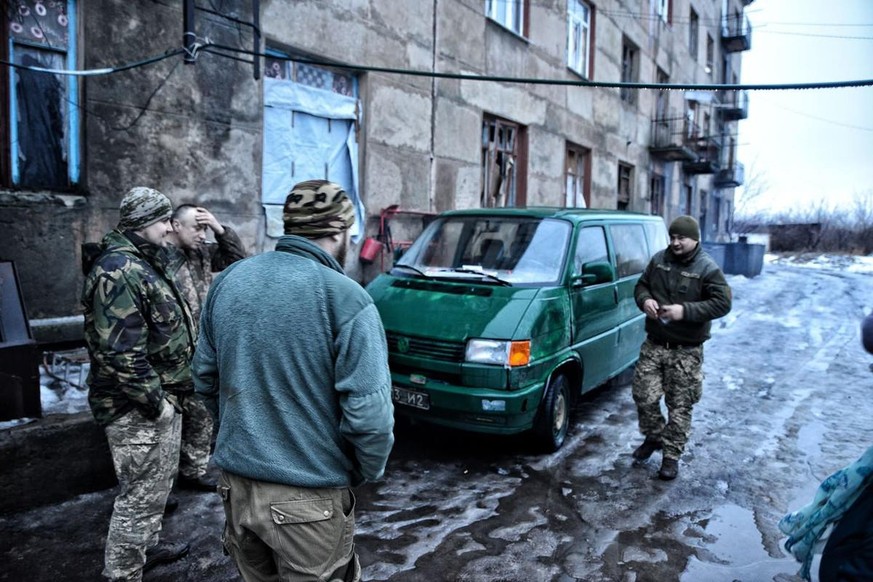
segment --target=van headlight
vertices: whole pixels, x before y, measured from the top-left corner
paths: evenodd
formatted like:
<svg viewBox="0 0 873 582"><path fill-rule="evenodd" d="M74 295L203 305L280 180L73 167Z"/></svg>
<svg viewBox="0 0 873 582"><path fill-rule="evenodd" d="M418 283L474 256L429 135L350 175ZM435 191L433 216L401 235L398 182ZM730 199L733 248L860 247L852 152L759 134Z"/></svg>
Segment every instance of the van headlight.
<svg viewBox="0 0 873 582"><path fill-rule="evenodd" d="M465 361L513 367L527 365L530 361L530 340L510 341L479 339L472 339L467 342L465 354Z"/></svg>

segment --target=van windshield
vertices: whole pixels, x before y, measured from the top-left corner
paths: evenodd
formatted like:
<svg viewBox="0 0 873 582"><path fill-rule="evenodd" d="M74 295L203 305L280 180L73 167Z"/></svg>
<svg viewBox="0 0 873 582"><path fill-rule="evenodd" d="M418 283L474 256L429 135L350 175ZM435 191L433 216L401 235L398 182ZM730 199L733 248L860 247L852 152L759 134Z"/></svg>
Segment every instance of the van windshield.
<svg viewBox="0 0 873 582"><path fill-rule="evenodd" d="M560 279L571 233L571 224L561 220L524 217L453 216L439 218L430 224L398 262L395 274L433 278L457 279L499 284L554 284Z"/></svg>

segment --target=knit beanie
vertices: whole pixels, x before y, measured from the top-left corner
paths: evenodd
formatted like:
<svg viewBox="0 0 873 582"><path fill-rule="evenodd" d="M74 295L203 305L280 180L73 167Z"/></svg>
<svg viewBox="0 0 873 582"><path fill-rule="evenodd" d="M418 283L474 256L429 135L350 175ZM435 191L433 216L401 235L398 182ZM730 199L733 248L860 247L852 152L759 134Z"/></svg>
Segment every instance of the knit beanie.
<svg viewBox="0 0 873 582"><path fill-rule="evenodd" d="M686 215L682 215L673 220L669 227L669 234L683 236L698 241L700 240L700 231L698 223L692 216Z"/></svg>
<svg viewBox="0 0 873 582"><path fill-rule="evenodd" d="M310 180L296 184L287 196L283 211L284 234L289 235L297 235L312 239L320 238L340 233L351 227L355 221L354 209L350 200L340 185L323 180Z"/></svg>
<svg viewBox="0 0 873 582"><path fill-rule="evenodd" d="M120 205L120 220L118 224L118 230L130 230L135 231L149 226L159 221L170 218L172 211L172 205L169 199L160 192L154 189L145 187L134 187L123 198Z"/></svg>

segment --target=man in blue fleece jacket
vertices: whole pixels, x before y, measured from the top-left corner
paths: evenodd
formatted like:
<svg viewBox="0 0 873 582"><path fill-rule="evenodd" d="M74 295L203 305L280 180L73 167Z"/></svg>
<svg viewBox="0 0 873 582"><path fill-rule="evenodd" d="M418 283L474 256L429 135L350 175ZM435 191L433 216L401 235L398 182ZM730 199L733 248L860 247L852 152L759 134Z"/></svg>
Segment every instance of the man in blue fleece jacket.
<svg viewBox="0 0 873 582"><path fill-rule="evenodd" d="M283 212L284 234L273 251L235 262L215 278L202 310L199 339L193 363L196 390L219 421L214 460L220 470L219 485L226 516L224 543L245 581L288 580L360 580L360 567L354 547L354 498L350 487L382 477L393 442L393 412L385 335L378 313L365 289L344 274L341 266L348 246L348 228L355 222L352 204L340 186L323 180L312 180L296 184L287 197Z"/></svg>

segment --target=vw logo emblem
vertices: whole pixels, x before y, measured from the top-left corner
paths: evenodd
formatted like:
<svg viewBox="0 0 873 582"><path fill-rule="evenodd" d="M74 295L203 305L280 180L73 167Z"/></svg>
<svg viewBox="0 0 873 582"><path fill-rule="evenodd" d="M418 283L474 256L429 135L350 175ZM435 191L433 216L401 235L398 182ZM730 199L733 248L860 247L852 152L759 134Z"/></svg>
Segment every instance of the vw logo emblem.
<svg viewBox="0 0 873 582"><path fill-rule="evenodd" d="M398 351L402 353L408 352L410 345L409 338L405 337L399 337L397 343Z"/></svg>

